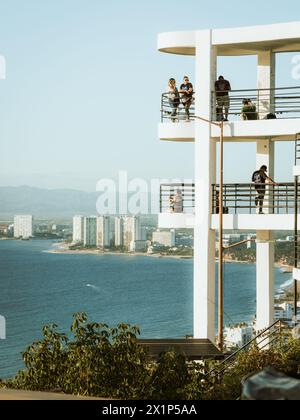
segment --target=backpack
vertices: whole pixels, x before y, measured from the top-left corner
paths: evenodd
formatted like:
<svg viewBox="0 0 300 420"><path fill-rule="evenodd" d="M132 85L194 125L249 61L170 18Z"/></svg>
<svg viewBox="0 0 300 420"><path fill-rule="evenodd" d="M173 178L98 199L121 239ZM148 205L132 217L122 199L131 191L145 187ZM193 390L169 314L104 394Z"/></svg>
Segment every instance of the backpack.
<svg viewBox="0 0 300 420"><path fill-rule="evenodd" d="M268 120L271 119L277 119L276 115L274 113L270 113L264 118Z"/></svg>
<svg viewBox="0 0 300 420"><path fill-rule="evenodd" d="M256 171L256 173L255 171L252 177L252 182L253 182L257 184L258 184L262 183L261 174L260 176L260 171Z"/></svg>

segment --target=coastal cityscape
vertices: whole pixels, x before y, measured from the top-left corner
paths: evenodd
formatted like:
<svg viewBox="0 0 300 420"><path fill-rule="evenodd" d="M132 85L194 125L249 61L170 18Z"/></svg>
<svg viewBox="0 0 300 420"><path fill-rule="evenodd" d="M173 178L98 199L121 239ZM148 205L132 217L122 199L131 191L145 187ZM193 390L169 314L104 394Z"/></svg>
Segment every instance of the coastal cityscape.
<svg viewBox="0 0 300 420"><path fill-rule="evenodd" d="M59 223L48 220L39 221L35 219L33 215L16 215L11 222L0 222L0 240L43 241L52 240L52 245L48 252L59 255L119 255L144 256L162 258L175 258L180 260L193 259L194 251L194 237L192 229L158 229L158 222L157 217L141 216L74 216L72 221ZM276 290L274 309L275 320L280 320L288 325L293 325L294 318L292 277L288 282L287 277L292 275L293 248L294 238L291 232L279 232L276 236L276 265L286 279L282 281L283 288L279 287ZM228 248L233 244L247 240L249 241L227 253L226 260L228 264L236 263L241 264L255 264L256 260L255 240L257 235L253 232L232 232L224 234L224 243ZM256 333L255 318L255 313L250 315L254 321L250 323L241 317L233 323L227 320L224 332L226 349L231 350L239 348L252 340ZM297 315L300 321L300 302ZM218 241L216 247L216 256L218 251Z"/></svg>

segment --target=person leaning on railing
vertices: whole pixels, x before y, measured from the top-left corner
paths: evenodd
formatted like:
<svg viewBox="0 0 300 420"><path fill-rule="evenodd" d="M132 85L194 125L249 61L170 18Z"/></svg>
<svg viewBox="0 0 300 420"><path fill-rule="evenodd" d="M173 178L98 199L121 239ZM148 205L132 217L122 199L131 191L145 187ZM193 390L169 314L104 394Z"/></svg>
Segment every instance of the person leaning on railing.
<svg viewBox="0 0 300 420"><path fill-rule="evenodd" d="M183 213L184 208L183 203L183 194L181 190L177 190L176 194L171 196L169 200L170 210L171 213Z"/></svg>
<svg viewBox="0 0 300 420"><path fill-rule="evenodd" d="M171 116L172 122L175 122L177 114L178 114L178 108L180 104L180 95L178 90L176 86L176 81L174 78L170 78L172 79L169 79L168 88L168 95L169 103L171 110Z"/></svg>
<svg viewBox="0 0 300 420"><path fill-rule="evenodd" d="M180 87L179 93L181 94L181 101L184 107L186 116L186 121L189 122L190 120L190 108L193 102L193 95L194 91L192 83L190 83L189 78L188 76L185 76L183 82L183 83Z"/></svg>
<svg viewBox="0 0 300 420"><path fill-rule="evenodd" d="M258 115L256 105L252 103L253 102L249 99L244 99L243 101L243 105L241 113L241 116L243 120L258 120Z"/></svg>
<svg viewBox="0 0 300 420"><path fill-rule="evenodd" d="M257 195L255 199L255 206L260 208L259 209L259 214L264 214L263 209L264 201L266 193L266 182L268 182L274 186L275 186L279 185L270 177L267 174L268 169L266 165L263 165L260 169L254 172L252 177L252 181L255 185L255 189L257 193Z"/></svg>

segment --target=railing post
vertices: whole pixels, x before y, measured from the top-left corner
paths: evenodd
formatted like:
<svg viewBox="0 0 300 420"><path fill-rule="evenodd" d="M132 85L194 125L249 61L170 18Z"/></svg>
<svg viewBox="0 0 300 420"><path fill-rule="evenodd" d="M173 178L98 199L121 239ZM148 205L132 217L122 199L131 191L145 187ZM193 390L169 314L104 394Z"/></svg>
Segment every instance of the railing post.
<svg viewBox="0 0 300 420"><path fill-rule="evenodd" d="M294 208L295 206L294 213L294 254L295 252L294 261L294 265L295 269L298 269L298 255L299 257L298 248L299 245L298 240L298 184L299 186L298 180L299 180L298 176L295 176L295 201ZM297 280L294 279L294 312L295 326L297 322L298 310L298 284Z"/></svg>

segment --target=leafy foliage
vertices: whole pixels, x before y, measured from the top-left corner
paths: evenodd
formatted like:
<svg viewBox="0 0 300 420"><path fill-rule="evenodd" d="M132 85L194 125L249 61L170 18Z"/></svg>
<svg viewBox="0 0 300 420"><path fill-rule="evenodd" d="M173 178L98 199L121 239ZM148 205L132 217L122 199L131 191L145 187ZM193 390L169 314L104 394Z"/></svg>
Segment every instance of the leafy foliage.
<svg viewBox="0 0 300 420"><path fill-rule="evenodd" d="M0 381L0 388L4 386L11 388L35 391L54 391L77 395L115 398L122 399L179 400L227 400L238 399L241 394L243 380L247 375L255 373L270 365L285 373L300 378L300 340L291 340L280 347L261 352L256 346L239 354L233 365L228 368L222 376L211 372L213 368L217 373L220 362L209 361L199 364L188 362L185 356L171 352L163 353L156 362L150 360L146 350L137 344L137 338L140 334L139 329L122 323L116 328L111 328L104 324L89 323L86 314L75 314L69 336L58 331L57 324L43 328L43 339L34 343L24 352L23 357L26 369L18 373L15 379L4 383Z"/></svg>

